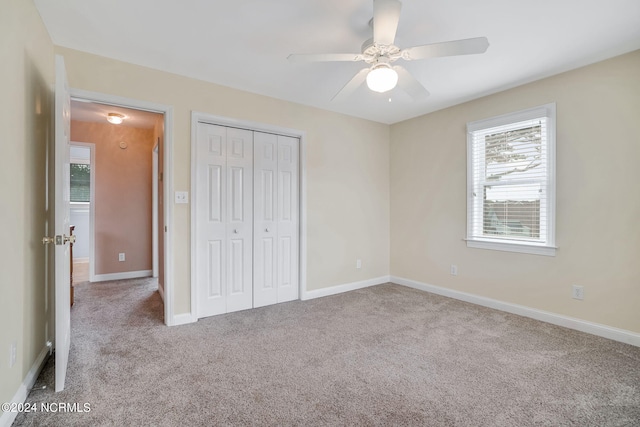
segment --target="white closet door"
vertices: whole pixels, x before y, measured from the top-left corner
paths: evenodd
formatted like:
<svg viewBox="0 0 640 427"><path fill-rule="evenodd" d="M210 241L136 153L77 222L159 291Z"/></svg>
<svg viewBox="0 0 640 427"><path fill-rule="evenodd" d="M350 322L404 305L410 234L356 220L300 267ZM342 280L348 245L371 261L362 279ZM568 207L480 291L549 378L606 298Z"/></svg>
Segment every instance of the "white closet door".
<svg viewBox="0 0 640 427"><path fill-rule="evenodd" d="M252 200L253 142L252 132L208 124L199 123L197 129L197 191L195 196L196 210L196 275L198 294L198 318L245 309L252 308L252 241L253 223Z"/></svg>
<svg viewBox="0 0 640 427"><path fill-rule="evenodd" d="M227 263L227 312L231 312L251 308L253 304L253 279L252 275L253 265L253 195L252 191L253 183L253 132L241 129L227 128L227 199L226 197L228 254Z"/></svg>
<svg viewBox="0 0 640 427"><path fill-rule="evenodd" d="M298 243L299 239L298 186L298 139L253 131L200 123L197 127L196 166L194 205L196 214L195 239L195 260L197 296L197 314L199 318L298 299Z"/></svg>
<svg viewBox="0 0 640 427"><path fill-rule="evenodd" d="M299 225L299 218L298 159L299 139L283 136L278 136L277 192L277 285L278 303L298 299L298 272L299 264L298 259Z"/></svg>
<svg viewBox="0 0 640 427"><path fill-rule="evenodd" d="M277 171L278 135L255 132L254 137L254 307L258 307L278 303L277 284L277 266L276 262L277 244L277 224L276 220L277 208Z"/></svg>
<svg viewBox="0 0 640 427"><path fill-rule="evenodd" d="M298 299L298 139L270 134L255 132L254 144L254 307Z"/></svg>
<svg viewBox="0 0 640 427"><path fill-rule="evenodd" d="M198 295L197 314L199 318L219 314L226 313L226 291L227 251L226 222L227 216L225 207L227 195L226 157L227 153L226 134L226 128L208 124L198 123L197 130L196 178L198 183L194 199L196 212L196 235L192 237L196 240L196 275Z"/></svg>

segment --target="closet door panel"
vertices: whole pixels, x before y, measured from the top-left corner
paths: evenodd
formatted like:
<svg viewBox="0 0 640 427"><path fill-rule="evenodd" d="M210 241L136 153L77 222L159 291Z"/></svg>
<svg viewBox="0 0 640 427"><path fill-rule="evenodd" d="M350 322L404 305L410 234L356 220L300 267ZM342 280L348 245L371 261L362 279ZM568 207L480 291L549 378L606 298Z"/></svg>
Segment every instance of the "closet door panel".
<svg viewBox="0 0 640 427"><path fill-rule="evenodd" d="M246 130L231 128L227 128L227 173L226 204L225 209L227 216L227 276L226 280L227 290L227 312L231 312L251 308L253 304L252 274L253 262L253 167L253 132Z"/></svg>
<svg viewBox="0 0 640 427"><path fill-rule="evenodd" d="M278 136L278 155L277 222L277 284L278 302L288 301L298 299L299 282L298 278L299 230L299 190L298 183L299 170L298 159L299 139L283 136Z"/></svg>
<svg viewBox="0 0 640 427"><path fill-rule="evenodd" d="M226 274L226 217L222 202L226 199L226 175L225 171L226 157L226 131L224 127L200 123L197 126L197 163L196 167L198 184L195 197L196 222L197 226L195 255L197 288L198 296L197 317L205 317L226 312L226 289L224 285Z"/></svg>
<svg viewBox="0 0 640 427"><path fill-rule="evenodd" d="M276 212L277 204L277 158L278 136L271 134L255 132L254 137L254 307L278 303L276 286L277 276L276 262L277 248Z"/></svg>

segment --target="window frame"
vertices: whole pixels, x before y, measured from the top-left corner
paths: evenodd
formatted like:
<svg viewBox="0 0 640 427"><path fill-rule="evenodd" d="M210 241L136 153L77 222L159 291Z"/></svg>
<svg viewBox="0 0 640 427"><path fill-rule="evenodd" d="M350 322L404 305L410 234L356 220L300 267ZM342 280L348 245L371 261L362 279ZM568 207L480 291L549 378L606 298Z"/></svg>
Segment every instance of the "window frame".
<svg viewBox="0 0 640 427"><path fill-rule="evenodd" d="M467 247L550 256L556 256L555 236L556 192L556 103L550 103L544 105L467 123L467 234L466 239ZM546 141L546 205L545 210L546 224L540 224L541 231L546 228L543 242L535 242L523 240L516 240L503 237L479 237L474 231L474 223L483 223L484 219L483 209L479 210L481 217L478 221L478 211L475 207L474 190L477 184L475 177L474 162L474 133L501 126L505 126L542 117L546 118L547 137ZM543 207L541 202L541 219Z"/></svg>
<svg viewBox="0 0 640 427"><path fill-rule="evenodd" d="M90 204L91 200L91 175L93 172L91 165L90 160L82 159L71 159L69 164L71 169L71 165L87 165L89 168L89 195L88 200L84 201L71 200L71 178L70 181L70 204Z"/></svg>

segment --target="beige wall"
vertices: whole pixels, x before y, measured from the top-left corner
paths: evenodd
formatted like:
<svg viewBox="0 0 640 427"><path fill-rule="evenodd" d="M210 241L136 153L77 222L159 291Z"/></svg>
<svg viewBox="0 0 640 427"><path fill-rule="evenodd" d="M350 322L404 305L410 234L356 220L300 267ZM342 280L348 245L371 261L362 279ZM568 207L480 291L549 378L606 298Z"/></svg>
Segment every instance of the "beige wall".
<svg viewBox="0 0 640 427"><path fill-rule="evenodd" d="M57 52L65 57L71 87L174 106L173 151L169 153L174 163L173 181L175 191L188 191L190 187L190 115L192 110L244 120L306 131L307 151L307 231L308 242L307 273L307 289L311 290L388 275L389 269L389 126L253 94L64 48L57 47ZM175 314L188 312L190 308L190 220L189 205L174 205L173 226ZM363 261L362 270L356 270L355 262L358 257Z"/></svg>
<svg viewBox="0 0 640 427"><path fill-rule="evenodd" d="M629 330L640 333L640 193L638 188L640 178L640 50L632 53L397 124L391 126L391 274L396 276ZM551 102L557 102L557 257L550 257L467 248L464 239L466 231L466 123ZM584 285L586 299L578 301L571 298L571 284ZM451 263L458 266L459 274L456 278L449 274Z"/></svg>
<svg viewBox="0 0 640 427"><path fill-rule="evenodd" d="M151 232L152 212L151 199L152 149L154 145L154 129L141 129L123 125L83 122L73 120L71 124L71 141L95 143L95 167L92 172L95 176L95 275L151 270L152 266ZM125 253L125 262L118 261L118 253ZM120 148L120 142L126 142L127 149Z"/></svg>
<svg viewBox="0 0 640 427"><path fill-rule="evenodd" d="M1 196L0 220L3 225L0 235L3 243L0 247L0 402L10 402L47 341L46 331L50 314L47 309L53 302L45 300L47 280L44 267L47 249L41 244L47 218L45 185L47 161L47 145L52 134L51 107L54 60L52 43L31 1L3 0L0 15L0 94L0 192ZM17 363L9 369L9 349L12 342L17 342Z"/></svg>

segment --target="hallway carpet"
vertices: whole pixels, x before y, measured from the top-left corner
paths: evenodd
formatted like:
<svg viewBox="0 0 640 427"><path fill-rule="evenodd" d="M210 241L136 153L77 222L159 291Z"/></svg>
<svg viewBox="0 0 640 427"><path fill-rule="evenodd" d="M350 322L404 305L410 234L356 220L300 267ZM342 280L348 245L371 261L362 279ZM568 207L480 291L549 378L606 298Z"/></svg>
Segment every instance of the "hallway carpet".
<svg viewBox="0 0 640 427"><path fill-rule="evenodd" d="M127 426L214 426L218 425L297 426L640 426L640 348L392 284L387 284L303 302L298 301L203 319L187 326L165 327L162 321L162 303L153 281L145 279L77 285L76 302L72 310L72 345L65 391L53 393L53 361L49 360L36 385L46 384L48 389L31 391L27 402L89 404L90 412L38 412L19 415L14 425L37 426Z"/></svg>

